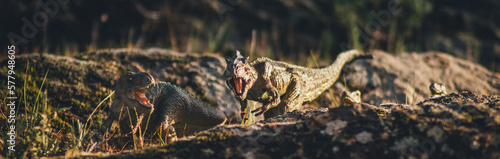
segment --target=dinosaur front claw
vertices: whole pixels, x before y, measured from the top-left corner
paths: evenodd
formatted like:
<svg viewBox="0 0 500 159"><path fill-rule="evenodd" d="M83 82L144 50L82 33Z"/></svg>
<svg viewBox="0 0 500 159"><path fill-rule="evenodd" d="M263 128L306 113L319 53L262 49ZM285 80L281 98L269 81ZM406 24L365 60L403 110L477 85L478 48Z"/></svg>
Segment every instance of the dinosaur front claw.
<svg viewBox="0 0 500 159"><path fill-rule="evenodd" d="M256 113L255 116L258 116L268 111L269 107L269 105L264 105L266 106L263 106L252 111L250 112L255 113ZM258 112L259 111L261 112Z"/></svg>

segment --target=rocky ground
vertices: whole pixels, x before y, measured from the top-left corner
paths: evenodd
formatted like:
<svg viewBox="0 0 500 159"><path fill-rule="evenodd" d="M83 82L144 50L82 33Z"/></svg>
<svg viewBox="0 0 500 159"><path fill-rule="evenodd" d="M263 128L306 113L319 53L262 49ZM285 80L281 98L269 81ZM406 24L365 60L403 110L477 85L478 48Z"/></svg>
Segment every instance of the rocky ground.
<svg viewBox="0 0 500 159"><path fill-rule="evenodd" d="M110 158L131 157L224 157L268 158L301 156L311 158L328 157L351 158L394 157L449 158L499 158L500 126L500 75L491 72L479 65L441 53L430 52L422 54L404 53L393 55L375 51L373 60L356 61L346 67L342 76L334 86L315 101L304 105L307 109L291 112L282 116L248 126L232 125L221 126L164 147L149 148L105 156ZM225 67L223 57L213 54L198 54L180 53L163 49L152 48L143 50L135 49L123 49L101 50L80 55L76 57L66 57L47 54L34 54L18 56L17 62L17 78L28 84L40 83L47 72L44 88L48 105L59 108L70 108L58 114L64 124L71 126L63 121L74 120L86 121L98 104L111 93L118 76L127 71L149 71L155 78L178 85L205 101L222 110L230 117L239 114L239 105L226 85L221 75ZM364 104L345 106L338 106L333 100L338 101L340 94L344 89L362 91ZM445 83L450 94L443 97L431 99L428 87L433 82ZM109 103L107 99L97 113L92 116L94 122L106 116ZM85 157L90 154L75 153ZM7 78L1 71L0 78ZM232 117L232 123L236 121L238 117ZM25 74L30 74L30 78L26 78ZM28 97L32 101L36 97Z"/></svg>
<svg viewBox="0 0 500 159"><path fill-rule="evenodd" d="M499 74L495 74L483 67L474 63L443 53L435 52L421 53L413 53L389 54L379 51L374 51L374 60L358 61L344 68L345 77L348 88L352 90L358 89L362 91L364 102L376 105L384 103L398 103L415 104L420 101L424 100L431 96L429 89L430 84L435 83L443 83L449 93L465 91L470 91L479 94L500 94L500 78ZM344 82L337 82L336 88L341 90Z"/></svg>
<svg viewBox="0 0 500 159"><path fill-rule="evenodd" d="M500 96L479 96L469 92L463 92L426 100L415 105L390 104L384 108L367 104L359 104L343 106L328 109L324 108L309 110L298 110L276 118L256 123L250 126L228 125L211 129L198 135L192 139L176 142L163 147L150 148L108 156L108 158L219 158L352 158L454 158L499 158L500 134Z"/></svg>

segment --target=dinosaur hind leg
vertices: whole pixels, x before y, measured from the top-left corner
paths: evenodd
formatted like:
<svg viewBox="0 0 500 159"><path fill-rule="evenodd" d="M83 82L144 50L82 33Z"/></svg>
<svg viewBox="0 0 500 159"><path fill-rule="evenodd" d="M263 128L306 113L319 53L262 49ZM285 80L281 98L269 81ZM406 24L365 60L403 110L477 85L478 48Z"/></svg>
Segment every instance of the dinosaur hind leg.
<svg viewBox="0 0 500 159"><path fill-rule="evenodd" d="M165 123L162 123L159 129L160 132L159 133L164 141L166 142L164 143L170 143L176 141L177 141L177 134L175 129L173 125L167 122L163 122Z"/></svg>
<svg viewBox="0 0 500 159"><path fill-rule="evenodd" d="M277 107L273 108L272 112L265 115L265 119L268 119L279 115L283 115L284 113L292 111L299 108L299 107L303 102L303 100L301 96L303 83L300 79L300 77L295 74L294 74L288 87L286 92L281 99L281 101L278 105Z"/></svg>

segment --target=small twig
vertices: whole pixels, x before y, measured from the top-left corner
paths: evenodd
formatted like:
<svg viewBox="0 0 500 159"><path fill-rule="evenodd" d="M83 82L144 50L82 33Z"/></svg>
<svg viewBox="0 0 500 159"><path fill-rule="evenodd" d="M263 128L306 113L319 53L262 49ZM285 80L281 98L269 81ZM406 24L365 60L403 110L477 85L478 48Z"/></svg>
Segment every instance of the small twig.
<svg viewBox="0 0 500 159"><path fill-rule="evenodd" d="M86 128L89 122L96 111L104 102L105 101L113 95L115 91L112 91L108 96L99 103L91 114L88 118L84 127Z"/></svg>

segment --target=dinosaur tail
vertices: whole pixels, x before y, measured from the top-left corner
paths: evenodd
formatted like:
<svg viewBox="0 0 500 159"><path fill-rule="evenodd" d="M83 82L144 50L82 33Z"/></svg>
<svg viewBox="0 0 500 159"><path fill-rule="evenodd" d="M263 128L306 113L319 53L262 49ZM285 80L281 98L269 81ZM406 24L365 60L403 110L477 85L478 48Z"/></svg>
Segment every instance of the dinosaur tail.
<svg viewBox="0 0 500 159"><path fill-rule="evenodd" d="M349 50L339 54L333 64L323 69L330 73L329 76L331 80L329 83L333 84L336 81L340 74L344 65L358 59L373 59L373 55L371 54L367 54L362 51L358 50Z"/></svg>
<svg viewBox="0 0 500 159"><path fill-rule="evenodd" d="M341 69L337 69L343 67L345 64L358 59L371 59L374 57L370 54L367 54L362 51L358 50L350 50L340 53L332 65L325 67L330 69L332 68L337 70L340 72Z"/></svg>
<svg viewBox="0 0 500 159"><path fill-rule="evenodd" d="M331 87L337 80L341 72L344 65L355 60L360 59L373 59L373 56L371 54L367 54L361 51L357 50L348 50L350 51L346 51L339 54L333 64L327 67L318 70L318 73L315 73L316 77L311 77L317 82L316 87L309 91L310 92L315 93L313 94L312 94L306 95L311 98L310 100L314 99L327 89Z"/></svg>

